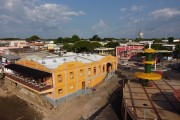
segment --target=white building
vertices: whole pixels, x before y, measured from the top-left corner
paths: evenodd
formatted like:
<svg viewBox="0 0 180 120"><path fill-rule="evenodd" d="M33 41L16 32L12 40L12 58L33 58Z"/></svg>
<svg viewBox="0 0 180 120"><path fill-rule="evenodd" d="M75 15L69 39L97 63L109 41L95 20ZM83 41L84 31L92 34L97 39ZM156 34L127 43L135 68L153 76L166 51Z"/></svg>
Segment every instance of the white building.
<svg viewBox="0 0 180 120"><path fill-rule="evenodd" d="M9 41L9 47L14 47L21 48L28 47L28 43L24 40L12 40L14 41Z"/></svg>

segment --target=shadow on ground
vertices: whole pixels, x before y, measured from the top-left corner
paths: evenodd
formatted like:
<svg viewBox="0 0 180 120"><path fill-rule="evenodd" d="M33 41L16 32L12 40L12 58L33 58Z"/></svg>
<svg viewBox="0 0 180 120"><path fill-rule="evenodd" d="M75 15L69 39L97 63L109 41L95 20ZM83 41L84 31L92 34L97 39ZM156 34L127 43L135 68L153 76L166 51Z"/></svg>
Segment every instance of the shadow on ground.
<svg viewBox="0 0 180 120"><path fill-rule="evenodd" d="M33 107L27 104L27 102L26 102L14 95L13 96L5 97L0 97L0 120L42 120L43 116L42 113L37 112Z"/></svg>
<svg viewBox="0 0 180 120"><path fill-rule="evenodd" d="M96 112L91 116L87 119L89 120L93 120L109 105L110 104L111 105L114 112L117 116L119 119L120 120L122 119L121 112L122 97L122 89L120 85L118 88L114 90L112 94L106 99L108 99L108 103L107 103ZM79 120L84 120L82 119L81 119Z"/></svg>
<svg viewBox="0 0 180 120"><path fill-rule="evenodd" d="M162 108L163 109L173 112L177 114L180 114L180 104L176 98L174 97L173 92L163 92L163 94L160 92L152 94L151 98L155 104Z"/></svg>
<svg viewBox="0 0 180 120"><path fill-rule="evenodd" d="M88 120L92 120L96 118L96 116L98 116L109 104L111 105L114 112L117 116L119 120L122 120L123 119L121 115L122 98L123 97L122 90L123 83L124 84L128 82L128 80L125 75L122 75L122 73L117 71L116 72L117 76L118 74L119 82L118 80L119 85L117 89L113 90L112 94L110 94L108 98L106 99L108 99L108 103L106 104L98 110L98 111L88 118ZM82 118L81 120L83 120Z"/></svg>

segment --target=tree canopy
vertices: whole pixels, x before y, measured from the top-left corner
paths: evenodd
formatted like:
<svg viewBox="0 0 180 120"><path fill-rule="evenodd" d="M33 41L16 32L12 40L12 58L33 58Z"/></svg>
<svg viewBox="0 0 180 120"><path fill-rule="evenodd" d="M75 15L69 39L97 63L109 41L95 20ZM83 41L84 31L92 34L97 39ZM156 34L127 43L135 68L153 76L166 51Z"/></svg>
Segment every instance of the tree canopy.
<svg viewBox="0 0 180 120"><path fill-rule="evenodd" d="M96 48L102 47L102 45L101 44L97 42L83 41L78 41L73 44L75 45L73 45L66 43L65 43L63 48L68 51L73 51L78 53L81 52L91 52Z"/></svg>
<svg viewBox="0 0 180 120"><path fill-rule="evenodd" d="M174 37L169 37L168 40L169 43L173 43L174 39Z"/></svg>
<svg viewBox="0 0 180 120"><path fill-rule="evenodd" d="M92 41L102 41L102 40L98 35L94 35L93 37L88 40Z"/></svg>
<svg viewBox="0 0 180 120"><path fill-rule="evenodd" d="M175 58L178 58L179 60L180 56L180 43L176 44L176 45L174 53Z"/></svg>
<svg viewBox="0 0 180 120"><path fill-rule="evenodd" d="M94 47L92 48L98 48L103 46L98 42L93 42L90 44Z"/></svg>
<svg viewBox="0 0 180 120"><path fill-rule="evenodd" d="M1 40L20 40L22 38L1 38Z"/></svg>
<svg viewBox="0 0 180 120"><path fill-rule="evenodd" d="M180 43L179 43L177 44L176 45L175 50L180 53Z"/></svg>
<svg viewBox="0 0 180 120"><path fill-rule="evenodd" d="M78 35L73 35L71 39L71 42L74 43L81 40Z"/></svg>
<svg viewBox="0 0 180 120"><path fill-rule="evenodd" d="M63 49L64 49L68 52L72 51L73 49L73 45L66 43L65 43L63 47Z"/></svg>
<svg viewBox="0 0 180 120"><path fill-rule="evenodd" d="M36 35L35 35L31 36L32 37L25 39L29 42L35 41L39 39L41 39Z"/></svg>
<svg viewBox="0 0 180 120"><path fill-rule="evenodd" d="M89 52L93 50L93 46L92 46L91 42L87 41L78 41L74 44L73 49L75 52Z"/></svg>
<svg viewBox="0 0 180 120"><path fill-rule="evenodd" d="M64 43L64 39L61 37L60 37L54 40L54 42L55 44L60 43Z"/></svg>
<svg viewBox="0 0 180 120"><path fill-rule="evenodd" d="M161 43L162 41L162 39L155 38L154 40L153 38L154 42L155 43Z"/></svg>
<svg viewBox="0 0 180 120"><path fill-rule="evenodd" d="M64 38L60 37L54 40L54 43L57 43L55 44L60 43L74 43L81 40L78 36L79 35L74 35L70 38L71 37L66 37Z"/></svg>
<svg viewBox="0 0 180 120"><path fill-rule="evenodd" d="M120 45L119 44L118 42L108 42L105 46L105 47L110 48L114 48Z"/></svg>

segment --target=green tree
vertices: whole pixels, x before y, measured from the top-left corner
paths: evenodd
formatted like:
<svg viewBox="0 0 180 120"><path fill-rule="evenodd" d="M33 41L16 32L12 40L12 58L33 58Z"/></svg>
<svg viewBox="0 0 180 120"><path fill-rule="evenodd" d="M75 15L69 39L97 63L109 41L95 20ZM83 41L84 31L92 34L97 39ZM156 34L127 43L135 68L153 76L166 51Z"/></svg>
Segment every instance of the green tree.
<svg viewBox="0 0 180 120"><path fill-rule="evenodd" d="M174 37L169 37L168 40L169 43L173 43L174 39Z"/></svg>
<svg viewBox="0 0 180 120"><path fill-rule="evenodd" d="M154 38L154 43L161 43L162 41L162 39L160 39L156 38L155 40Z"/></svg>
<svg viewBox="0 0 180 120"><path fill-rule="evenodd" d="M71 39L71 42L75 43L76 42L81 40L78 35L73 35Z"/></svg>
<svg viewBox="0 0 180 120"><path fill-rule="evenodd" d="M105 46L105 47L110 48L114 48L120 45L119 44L118 42L108 42Z"/></svg>
<svg viewBox="0 0 180 120"><path fill-rule="evenodd" d="M180 57L180 43L178 43L177 45L176 43L175 52L175 57L179 59Z"/></svg>
<svg viewBox="0 0 180 120"><path fill-rule="evenodd" d="M92 42L91 44L93 48L98 48L103 46L98 42Z"/></svg>
<svg viewBox="0 0 180 120"><path fill-rule="evenodd" d="M91 39L90 37L90 41L102 41L102 40L98 35L94 35Z"/></svg>
<svg viewBox="0 0 180 120"><path fill-rule="evenodd" d="M20 40L22 38L1 38L1 40Z"/></svg>
<svg viewBox="0 0 180 120"><path fill-rule="evenodd" d="M91 42L87 41L76 41L78 42L74 43L73 50L76 52L91 52L93 50L93 46L92 46Z"/></svg>
<svg viewBox="0 0 180 120"><path fill-rule="evenodd" d="M29 42L35 41L39 39L41 39L36 35L35 35L31 36L32 37L25 39Z"/></svg>
<svg viewBox="0 0 180 120"><path fill-rule="evenodd" d="M134 41L137 42L145 40L142 38L136 38Z"/></svg>
<svg viewBox="0 0 180 120"><path fill-rule="evenodd" d="M61 37L60 37L54 40L54 42L55 44L60 43L64 43L64 39Z"/></svg>
<svg viewBox="0 0 180 120"><path fill-rule="evenodd" d="M114 40L114 38L104 38L103 41L110 41Z"/></svg>
<svg viewBox="0 0 180 120"><path fill-rule="evenodd" d="M73 49L73 45L66 43L65 43L63 47L63 49L64 49L68 52L72 51Z"/></svg>
<svg viewBox="0 0 180 120"><path fill-rule="evenodd" d="M176 51L180 53L180 43L178 43L177 45L176 43L175 50Z"/></svg>
<svg viewBox="0 0 180 120"><path fill-rule="evenodd" d="M63 44L64 43L74 43L70 40L72 39L68 37L65 37L64 40Z"/></svg>

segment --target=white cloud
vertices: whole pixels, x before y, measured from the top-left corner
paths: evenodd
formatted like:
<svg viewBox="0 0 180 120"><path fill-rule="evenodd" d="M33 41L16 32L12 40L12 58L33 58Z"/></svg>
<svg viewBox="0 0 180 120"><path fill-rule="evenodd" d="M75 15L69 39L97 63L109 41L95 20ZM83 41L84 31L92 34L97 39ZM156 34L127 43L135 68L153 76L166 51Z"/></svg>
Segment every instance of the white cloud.
<svg viewBox="0 0 180 120"><path fill-rule="evenodd" d="M10 16L4 15L0 15L0 24L7 25L8 25L9 22L16 23L22 23L22 21L21 20L17 20Z"/></svg>
<svg viewBox="0 0 180 120"><path fill-rule="evenodd" d="M110 28L108 28L107 24L105 22L105 20L104 22L101 18L98 23L92 26L92 30L97 34L102 34L107 32L107 30L108 32Z"/></svg>
<svg viewBox="0 0 180 120"><path fill-rule="evenodd" d="M179 16L180 15L180 11L175 9L169 8L164 8L166 9L162 9L156 10L151 13L150 12L150 16L151 16L156 19L159 18L171 18L175 16Z"/></svg>
<svg viewBox="0 0 180 120"><path fill-rule="evenodd" d="M134 5L131 7L131 11L143 11L144 7L145 6L140 6Z"/></svg>
<svg viewBox="0 0 180 120"><path fill-rule="evenodd" d="M102 20L99 20L99 22L97 24L92 26L93 31L94 30L97 30L102 29L107 27L106 23Z"/></svg>
<svg viewBox="0 0 180 120"><path fill-rule="evenodd" d="M67 7L67 6L59 4L55 4L45 3L47 4L42 4L44 5L37 6L32 9L26 9L26 13L29 19L33 21L34 22L43 22L50 26L53 26L58 24L62 22L66 22L72 20L71 16L77 16L84 15L85 13L81 11L77 12L70 10L71 9Z"/></svg>
<svg viewBox="0 0 180 120"><path fill-rule="evenodd" d="M118 18L121 20L123 20L125 18L122 16Z"/></svg>
<svg viewBox="0 0 180 120"><path fill-rule="evenodd" d="M127 11L127 8L122 8L119 10L123 12Z"/></svg>
<svg viewBox="0 0 180 120"><path fill-rule="evenodd" d="M39 30L44 30L44 32L49 31L53 29L54 30L59 27L62 27L58 25L65 22L68 22L74 18L72 17L84 15L86 14L82 11L75 11L65 5L52 3L43 3L38 0L0 0L0 27L1 25L0 31L3 31L3 29L8 28L6 29L12 28L10 29L14 29L18 28L22 33L21 34L27 32L25 33L31 34L30 31L33 32L35 32ZM1 34L11 34L11 31L9 30L9 33L3 33L1 32Z"/></svg>

